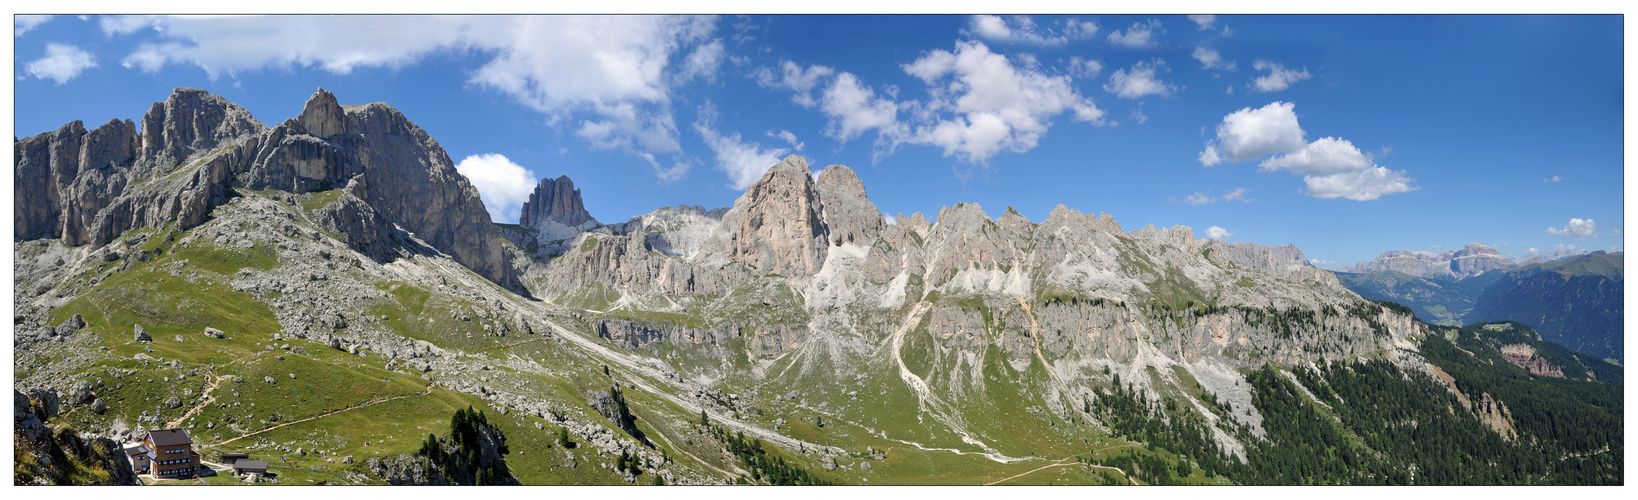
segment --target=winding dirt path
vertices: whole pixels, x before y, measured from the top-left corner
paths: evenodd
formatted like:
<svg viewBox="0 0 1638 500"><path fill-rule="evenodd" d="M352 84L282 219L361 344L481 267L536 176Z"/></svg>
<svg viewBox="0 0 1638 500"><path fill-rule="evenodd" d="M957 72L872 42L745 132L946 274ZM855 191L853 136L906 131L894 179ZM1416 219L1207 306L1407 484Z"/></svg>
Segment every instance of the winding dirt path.
<svg viewBox="0 0 1638 500"><path fill-rule="evenodd" d="M419 393L376 400L357 405L349 406L343 409L330 411L299 420L289 422L242 435L223 441L203 446L221 446L248 437L268 432L276 429L325 417L339 413L351 411L395 400L423 396L430 394L434 385L429 383L426 389Z"/></svg>
<svg viewBox="0 0 1638 500"><path fill-rule="evenodd" d="M207 368L207 372L211 378L211 381L207 388L200 394L202 398L199 403L176 419L167 423L166 428L178 428L185 421L214 401L216 397L211 393L219 387L222 377L216 374L213 368Z"/></svg>

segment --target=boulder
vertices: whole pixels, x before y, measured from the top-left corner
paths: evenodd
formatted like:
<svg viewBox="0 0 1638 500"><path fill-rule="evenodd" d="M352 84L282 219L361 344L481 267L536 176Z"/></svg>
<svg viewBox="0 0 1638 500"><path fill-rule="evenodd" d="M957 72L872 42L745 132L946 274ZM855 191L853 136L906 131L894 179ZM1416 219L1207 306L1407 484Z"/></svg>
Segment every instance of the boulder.
<svg viewBox="0 0 1638 500"><path fill-rule="evenodd" d="M139 324L134 324L134 342L151 343L152 339L146 330Z"/></svg>
<svg viewBox="0 0 1638 500"><path fill-rule="evenodd" d="M73 333L84 327L86 324L83 320L80 314L76 313L70 318L59 325L55 329L55 334L59 336L65 336Z"/></svg>
<svg viewBox="0 0 1638 500"><path fill-rule="evenodd" d="M204 328L204 333L205 337L221 339L225 338L225 334L223 331L209 327Z"/></svg>

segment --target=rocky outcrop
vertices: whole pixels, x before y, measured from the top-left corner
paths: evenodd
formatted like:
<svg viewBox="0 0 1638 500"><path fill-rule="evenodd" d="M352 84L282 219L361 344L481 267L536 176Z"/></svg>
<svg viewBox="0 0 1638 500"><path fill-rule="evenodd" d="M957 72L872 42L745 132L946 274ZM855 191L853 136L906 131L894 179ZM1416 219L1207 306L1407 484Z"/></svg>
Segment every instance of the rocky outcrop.
<svg viewBox="0 0 1638 500"><path fill-rule="evenodd" d="M824 205L824 220L830 232L832 245L851 244L863 247L871 244L886 225L881 212L866 196L865 187L852 169L842 165L832 165L825 168L816 178L815 184Z"/></svg>
<svg viewBox="0 0 1638 500"><path fill-rule="evenodd" d="M1299 249L1293 244L1282 246L1267 246L1246 242L1227 242L1216 240L1204 240L1201 245L1208 254L1209 259L1221 265L1233 264L1247 268L1260 270L1337 287L1341 285L1335 274L1313 266Z"/></svg>
<svg viewBox="0 0 1638 500"><path fill-rule="evenodd" d="M1499 350L1502 356L1509 362L1535 375L1559 378L1565 378L1561 368L1553 365L1543 358L1536 356L1536 349L1526 344L1510 344L1501 346Z"/></svg>
<svg viewBox="0 0 1638 500"><path fill-rule="evenodd" d="M790 277L811 275L823 265L829 243L829 232L823 218L821 198L803 157L792 155L770 169L737 200L734 207L723 216L723 232L706 244L705 251L718 255L727 261L743 264L754 274L777 274Z"/></svg>
<svg viewBox="0 0 1638 500"><path fill-rule="evenodd" d="M166 171L197 154L211 151L245 137L261 134L268 129L265 125L251 116L248 110L223 98L199 89L177 88L164 102L153 104L142 120L140 163L150 172L138 172L138 177L145 177L152 173Z"/></svg>
<svg viewBox="0 0 1638 500"><path fill-rule="evenodd" d="M523 206L520 218L520 225L527 227L534 227L545 221L550 220L566 226L574 227L595 220L584 207L580 191L574 187L573 182L566 175L553 179L542 179Z"/></svg>
<svg viewBox="0 0 1638 500"><path fill-rule="evenodd" d="M14 434L17 438L14 447L18 459L15 464L14 479L16 485L140 485L132 471L129 460L118 442L103 436L82 436L70 428L55 426L47 423L58 411L55 391L36 391L28 396L14 389Z"/></svg>

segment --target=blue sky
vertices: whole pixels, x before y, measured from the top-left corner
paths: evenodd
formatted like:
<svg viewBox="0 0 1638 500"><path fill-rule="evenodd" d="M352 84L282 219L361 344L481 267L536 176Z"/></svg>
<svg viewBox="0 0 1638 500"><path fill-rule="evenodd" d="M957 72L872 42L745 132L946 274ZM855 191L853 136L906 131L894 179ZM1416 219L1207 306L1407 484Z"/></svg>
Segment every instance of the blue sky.
<svg viewBox="0 0 1638 500"><path fill-rule="evenodd" d="M728 207L761 172L787 154L803 154L817 169L833 163L852 166L885 214L935 213L957 202L980 203L993 218L1010 206L1038 223L1057 205L1112 215L1125 227L1188 225L1197 236L1274 245L1294 243L1324 268L1348 265L1387 250L1449 250L1480 241L1514 257L1565 248L1613 250L1622 243L1623 33L1619 16L952 16L544 17L299 16L182 18L71 16L14 18L15 134L24 138L78 119L93 127L112 118L136 120L174 87L199 87L241 104L269 126L295 116L316 87L333 91L344 105L387 101L435 137L480 189L495 221L516 222L519 207L537 179L568 174L582 190L588 211L605 224L678 203Z"/></svg>

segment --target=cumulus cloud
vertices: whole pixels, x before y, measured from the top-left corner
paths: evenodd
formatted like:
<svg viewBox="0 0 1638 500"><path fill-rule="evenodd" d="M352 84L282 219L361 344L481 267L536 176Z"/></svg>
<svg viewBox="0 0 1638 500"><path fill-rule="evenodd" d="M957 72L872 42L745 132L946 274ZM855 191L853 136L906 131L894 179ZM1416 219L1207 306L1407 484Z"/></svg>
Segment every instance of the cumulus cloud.
<svg viewBox="0 0 1638 500"><path fill-rule="evenodd" d="M1598 237L1595 233L1597 227L1593 219L1585 219L1571 218L1565 227L1561 229L1549 227L1546 231L1548 234L1569 238Z"/></svg>
<svg viewBox="0 0 1638 500"><path fill-rule="evenodd" d="M1259 166L1264 171L1286 170L1299 175L1328 175L1365 170L1374 164L1370 155L1363 152L1349 141L1333 137L1325 137L1308 144L1296 151L1273 156L1262 162Z"/></svg>
<svg viewBox="0 0 1638 500"><path fill-rule="evenodd" d="M1078 56L1074 56L1070 60L1069 74L1076 78L1091 78L1096 77L1104 67L1101 61L1084 59Z"/></svg>
<svg viewBox="0 0 1638 500"><path fill-rule="evenodd" d="M53 19L52 15L20 15L14 15L14 37L21 37L27 32L40 25Z"/></svg>
<svg viewBox="0 0 1638 500"><path fill-rule="evenodd" d="M1198 25L1198 30L1206 30L1211 28L1216 21L1216 15L1190 15L1187 17Z"/></svg>
<svg viewBox="0 0 1638 500"><path fill-rule="evenodd" d="M479 192L480 197L492 220L503 223L517 221L520 216L522 204L526 202L538 182L533 173L500 154L480 154L467 157L456 165L457 171L468 179Z"/></svg>
<svg viewBox="0 0 1638 500"><path fill-rule="evenodd" d="M1253 68L1259 71L1269 71L1269 74L1255 78L1251 87L1260 92L1275 92L1287 89L1293 83L1312 78L1306 67L1299 71L1286 69L1282 64L1270 62L1265 60L1258 60L1254 62Z"/></svg>
<svg viewBox="0 0 1638 500"><path fill-rule="evenodd" d="M1344 198L1359 201L1373 200L1385 195L1409 192L1419 189L1405 171L1397 171L1376 165L1371 155L1363 152L1347 140L1330 136L1308 143L1294 112L1294 103L1275 102L1258 109L1244 108L1226 116L1218 126L1216 138L1208 143L1197 159L1205 166L1210 167L1225 162L1248 162L1269 156L1258 165L1261 171L1269 172L1284 170L1303 177L1306 187L1305 194L1319 199Z"/></svg>
<svg viewBox="0 0 1638 500"><path fill-rule="evenodd" d="M1062 21L1060 30L1045 29L1038 26L1031 17L1022 15L1003 17L991 15L978 15L973 17L971 24L963 32L994 42L1007 42L1040 45L1065 45L1068 41L1090 39L1099 30L1095 23L1081 21L1077 18L1070 18Z"/></svg>
<svg viewBox="0 0 1638 500"><path fill-rule="evenodd" d="M1207 239L1220 240L1220 241L1225 240L1233 235L1235 233L1230 232L1223 228L1214 225L1208 228L1205 233Z"/></svg>
<svg viewBox="0 0 1638 500"><path fill-rule="evenodd" d="M896 224L896 216L887 214L883 211L882 215L885 220L887 224L891 225Z"/></svg>
<svg viewBox="0 0 1638 500"><path fill-rule="evenodd" d="M788 90L793 92L793 102L805 108L814 108L817 104L810 92L819 85L822 79L833 74L834 70L828 67L817 65L813 65L805 69L798 64L790 61L782 61L779 74L768 68L761 68L754 75L759 85L764 87Z"/></svg>
<svg viewBox="0 0 1638 500"><path fill-rule="evenodd" d="M1323 260L1316 258L1311 258L1310 263L1317 266L1327 265L1331 265L1337 262L1333 260Z"/></svg>
<svg viewBox="0 0 1638 500"><path fill-rule="evenodd" d="M1111 33L1107 38L1108 42L1115 45L1131 48L1151 48L1159 46L1157 37L1165 32L1159 20L1151 19L1145 22L1137 22L1123 32L1119 30Z"/></svg>
<svg viewBox="0 0 1638 500"><path fill-rule="evenodd" d="M1543 179L1543 183L1554 183L1562 181L1563 179L1561 176L1555 175L1550 177Z"/></svg>
<svg viewBox="0 0 1638 500"><path fill-rule="evenodd" d="M154 41L141 42L121 63L151 73L169 65L197 65L211 78L267 69L307 68L343 75L360 68L398 68L413 65L432 55L451 51L472 52L488 60L467 72L468 84L507 95L519 104L547 115L549 124L566 124L597 148L627 148L633 153L679 153L680 146L670 104L675 87L695 78L711 78L722 58L721 42L713 37L717 18L707 16L278 16L173 17L117 16L99 18L103 31L113 38L151 28L158 35Z"/></svg>
<svg viewBox="0 0 1638 500"><path fill-rule="evenodd" d="M1305 176L1306 194L1312 197L1326 199L1339 197L1357 201L1373 200L1385 195L1404 193L1420 189L1413 186L1414 180L1409 178L1404 170L1396 171L1378 166L1374 166L1360 171L1339 173L1325 176Z"/></svg>
<svg viewBox="0 0 1638 500"><path fill-rule="evenodd" d="M95 60L89 53L75 46L56 43L48 43L46 49L46 56L28 63L24 67L24 72L38 79L49 79L55 81L57 85L63 85L80 74L87 69L97 67Z"/></svg>
<svg viewBox="0 0 1638 500"><path fill-rule="evenodd" d="M1222 69L1230 71L1236 69L1237 63L1234 61L1224 61L1220 54L1217 50L1201 46L1195 49L1192 56L1201 63L1203 68L1208 69Z"/></svg>
<svg viewBox="0 0 1638 500"><path fill-rule="evenodd" d="M958 41L954 51L932 50L900 68L927 86L927 98L920 100L899 100L899 88L889 85L878 90L854 74L816 65L805 68L793 62L783 61L779 72L766 68L751 75L764 87L790 90L796 104L817 109L829 120L824 134L843 143L875 130L876 159L905 143L942 147L946 156L956 156L970 163L983 163L1000 152L1022 153L1034 148L1052 125L1052 119L1067 112L1073 120L1102 126L1106 113L1074 88L1071 76L1045 73L1033 59L1022 55L1010 60L977 41ZM1102 69L1099 62L1072 59L1072 70L1086 72Z"/></svg>
<svg viewBox="0 0 1638 500"><path fill-rule="evenodd" d="M876 95L873 90L863 85L855 75L842 71L823 92L820 109L829 119L827 135L845 142L869 130L875 129L883 132L885 136L895 137L901 134L897 116L898 105L890 99Z"/></svg>
<svg viewBox="0 0 1638 500"><path fill-rule="evenodd" d="M1129 69L1118 69L1110 78L1108 83L1103 86L1104 90L1115 94L1120 97L1130 99L1137 99L1149 95L1168 96L1178 88L1174 85L1158 78L1157 74L1167 69L1163 60L1157 58L1150 61L1140 61Z"/></svg>
<svg viewBox="0 0 1638 500"><path fill-rule="evenodd" d="M1223 122L1216 127L1217 137L1201 155L1200 160L1205 166L1213 166L1223 161L1242 162L1254 160L1269 154L1299 150L1305 145L1304 134L1298 123L1293 103L1275 102L1258 109L1244 108L1225 116Z"/></svg>
<svg viewBox="0 0 1638 500"><path fill-rule="evenodd" d="M699 117L693 127L716 156L717 163L716 168L728 174L729 182L728 186L736 190L744 190L757 181L772 166L779 163L789 150L782 148L764 148L760 145L745 140L737 133L725 135L714 129L718 113L713 103L708 102L699 109Z"/></svg>
<svg viewBox="0 0 1638 500"><path fill-rule="evenodd" d="M1032 68L1015 66L1004 56L990 51L984 44L976 42L958 42L955 52L934 50L902 68L928 85L931 99L916 106L929 123L918 124L906 141L943 147L945 156L957 155L970 162L981 163L1000 151L1023 152L1034 148L1051 125L1051 118L1068 111L1075 120L1101 126L1105 114L1091 99L1080 95L1072 85L1070 77L1049 75Z"/></svg>

